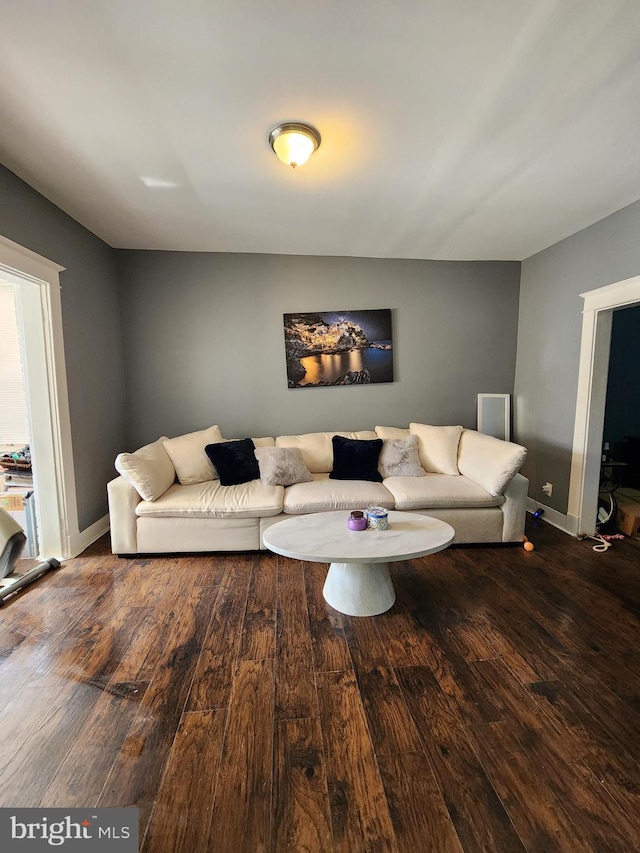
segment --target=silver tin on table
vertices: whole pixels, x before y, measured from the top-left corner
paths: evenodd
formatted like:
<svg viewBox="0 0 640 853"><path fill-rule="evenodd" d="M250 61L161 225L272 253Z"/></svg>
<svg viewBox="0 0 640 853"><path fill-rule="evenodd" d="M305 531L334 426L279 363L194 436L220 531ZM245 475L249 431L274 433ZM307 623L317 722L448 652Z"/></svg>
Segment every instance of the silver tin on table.
<svg viewBox="0 0 640 853"><path fill-rule="evenodd" d="M385 508L373 506L366 509L365 513L367 520L367 524L368 528L376 530L385 530L389 528L388 516L388 512Z"/></svg>

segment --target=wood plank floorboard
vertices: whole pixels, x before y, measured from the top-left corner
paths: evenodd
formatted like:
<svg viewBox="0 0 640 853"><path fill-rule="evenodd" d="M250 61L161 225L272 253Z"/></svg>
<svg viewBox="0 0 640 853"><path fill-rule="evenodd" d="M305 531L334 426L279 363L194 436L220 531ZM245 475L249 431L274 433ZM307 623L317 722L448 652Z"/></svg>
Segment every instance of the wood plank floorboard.
<svg viewBox="0 0 640 853"><path fill-rule="evenodd" d="M232 675L237 656L247 604L247 596L255 561L238 559L234 557L223 557L220 561L221 580L219 586L209 587L217 593L211 595L210 620L192 683L186 710L200 710L223 709L228 707L232 684Z"/></svg>
<svg viewBox="0 0 640 853"><path fill-rule="evenodd" d="M388 851L397 849L395 834L392 827L390 813L369 732L355 673L337 672L317 675L320 707L320 718L326 754L328 790L334 846L337 851L364 850Z"/></svg>
<svg viewBox="0 0 640 853"><path fill-rule="evenodd" d="M181 607L176 610L171 629L171 642L156 642L160 652L156 659L156 665L148 686L144 692L126 737L134 736L135 740L141 739L142 751L140 755L133 754L128 750L122 750L117 756L108 774L97 804L101 806L115 806L125 799L128 806L139 802L144 808L144 817L148 818L159 786L169 753L180 724L211 615L212 593L215 587L195 587L186 591ZM98 737L101 733L97 729L94 734Z"/></svg>
<svg viewBox="0 0 640 853"><path fill-rule="evenodd" d="M272 817L272 796L275 734L274 723L275 689L273 660L258 661L240 661L235 667L228 714L228 722L224 739L209 830L207 849L227 853L243 850L262 852L271 849Z"/></svg>
<svg viewBox="0 0 640 853"><path fill-rule="evenodd" d="M310 676L313 671L313 654L309 620L306 602L303 563L282 558L278 561L277 580L277 603L276 622L277 628L275 670L275 685L276 719L318 717L318 701L314 679Z"/></svg>
<svg viewBox="0 0 640 853"><path fill-rule="evenodd" d="M388 612L372 618L347 617L328 606L321 595L327 567L262 553L165 556L122 560L110 554L107 536L8 601L0 611L0 806L133 806L140 812L140 849L145 853L362 853L405 851L412 853L534 853L640 850L640 538L618 542L605 554L529 518L526 532L537 548L531 554L518 547L461 547L391 566L397 601Z"/></svg>
<svg viewBox="0 0 640 853"><path fill-rule="evenodd" d="M244 618L242 624L239 654L239 660L259 660L275 658L276 624L276 588L278 556L265 554L256 558L251 575Z"/></svg>
<svg viewBox="0 0 640 853"><path fill-rule="evenodd" d="M307 602L314 659L314 672L348 671L352 669L352 659L344 632L344 627L348 617L336 611L325 602L322 596L322 590L327 572L327 567L317 563L304 563L304 573L307 596Z"/></svg>
<svg viewBox="0 0 640 853"><path fill-rule="evenodd" d="M273 828L273 851L316 851L320 853L333 850L327 790L326 772L321 727L318 719L279 720L276 725L274 771Z"/></svg>
<svg viewBox="0 0 640 853"><path fill-rule="evenodd" d="M223 742L226 710L187 712L183 715L171 749L141 851L166 850L188 850L194 853L205 853L208 849L208 832Z"/></svg>

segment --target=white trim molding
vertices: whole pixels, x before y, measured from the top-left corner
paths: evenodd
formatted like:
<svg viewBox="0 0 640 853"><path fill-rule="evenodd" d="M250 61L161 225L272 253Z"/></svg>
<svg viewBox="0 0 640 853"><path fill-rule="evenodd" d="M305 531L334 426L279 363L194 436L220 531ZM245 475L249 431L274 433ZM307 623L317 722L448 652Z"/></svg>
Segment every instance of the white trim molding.
<svg viewBox="0 0 640 853"><path fill-rule="evenodd" d="M81 532L74 536L70 537L70 550L69 557L76 557L80 554L90 545L110 530L110 525L109 515L105 515L100 519Z"/></svg>
<svg viewBox="0 0 640 853"><path fill-rule="evenodd" d="M581 294L584 300L583 319L576 408L567 515L578 519L578 533L591 535L595 532L601 453L611 331L612 311L640 302L640 275Z"/></svg>
<svg viewBox="0 0 640 853"><path fill-rule="evenodd" d="M541 508L544 512L542 519L562 531L572 536L577 536L579 529L579 519L569 514L564 514L531 498L527 498L526 508L527 512L534 513L536 510Z"/></svg>
<svg viewBox="0 0 640 853"><path fill-rule="evenodd" d="M0 236L0 272L18 285L16 291L23 357L29 396L31 443L34 462L34 481L40 556L43 560L53 556L63 559L71 554L71 542L79 533L63 335L59 273L65 268L9 240Z"/></svg>

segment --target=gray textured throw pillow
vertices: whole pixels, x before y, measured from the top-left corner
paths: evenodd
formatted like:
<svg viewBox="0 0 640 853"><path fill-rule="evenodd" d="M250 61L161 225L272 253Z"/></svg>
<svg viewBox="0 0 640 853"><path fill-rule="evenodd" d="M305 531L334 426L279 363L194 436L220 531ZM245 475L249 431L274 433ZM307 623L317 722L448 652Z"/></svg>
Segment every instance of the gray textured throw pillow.
<svg viewBox="0 0 640 853"><path fill-rule="evenodd" d="M420 464L418 441L417 435L411 435L405 439L384 439L379 459L378 469L383 478L395 476L418 477L425 476L426 473Z"/></svg>
<svg viewBox="0 0 640 853"><path fill-rule="evenodd" d="M266 484L288 486L296 483L309 482L313 480L312 476L304 462L300 451L296 448L257 447L254 452L259 465L260 477Z"/></svg>

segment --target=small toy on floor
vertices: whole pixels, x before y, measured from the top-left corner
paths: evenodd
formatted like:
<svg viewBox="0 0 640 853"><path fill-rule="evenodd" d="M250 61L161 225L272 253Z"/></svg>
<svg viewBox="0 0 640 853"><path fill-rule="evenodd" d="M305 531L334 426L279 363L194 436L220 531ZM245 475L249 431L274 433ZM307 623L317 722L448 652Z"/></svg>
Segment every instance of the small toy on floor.
<svg viewBox="0 0 640 853"><path fill-rule="evenodd" d="M527 536L523 534L523 546L525 551L529 552L533 551L535 547L533 543L529 541Z"/></svg>

